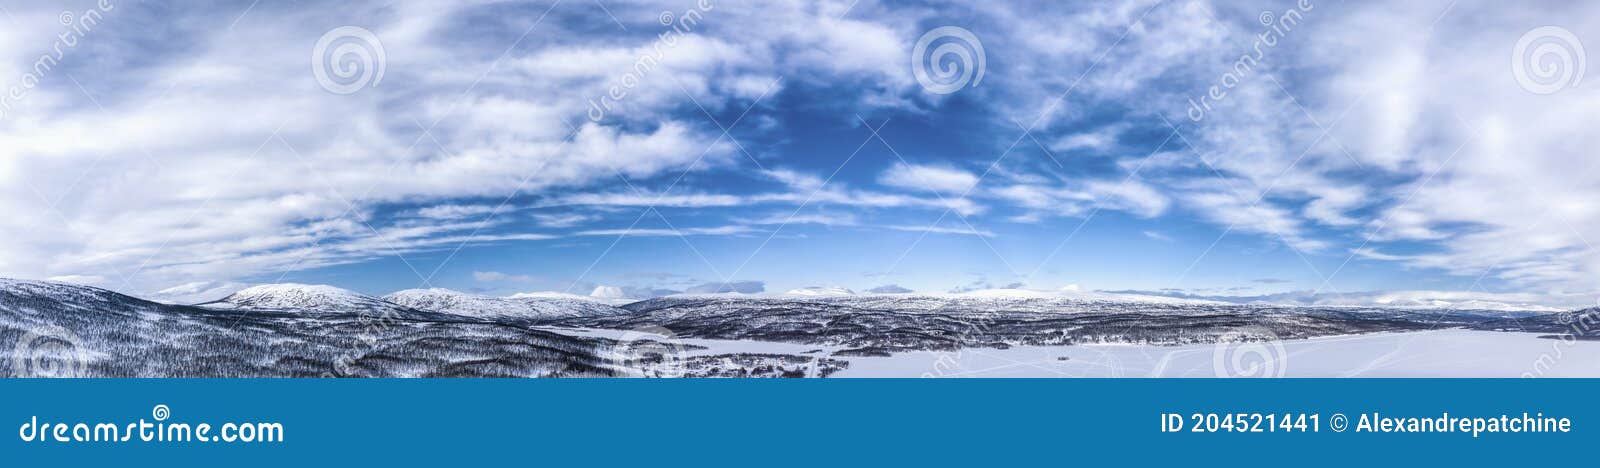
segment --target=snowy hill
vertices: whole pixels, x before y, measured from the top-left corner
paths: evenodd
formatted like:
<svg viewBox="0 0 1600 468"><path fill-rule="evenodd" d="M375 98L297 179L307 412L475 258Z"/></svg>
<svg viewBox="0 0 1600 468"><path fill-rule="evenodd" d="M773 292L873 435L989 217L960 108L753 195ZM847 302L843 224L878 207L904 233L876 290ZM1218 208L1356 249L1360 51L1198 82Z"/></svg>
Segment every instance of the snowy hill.
<svg viewBox="0 0 1600 468"><path fill-rule="evenodd" d="M945 294L884 294L816 296L780 295L679 295L653 299L623 306L636 314L569 321L567 325L609 329L668 328L681 337L732 340L772 341L847 348L843 355L878 356L906 351L947 350L967 347L996 348L1106 343L1175 345L1215 343L1244 332L1251 340L1302 339L1314 337L1466 327L1506 318L1507 314L1466 311L1427 311L1375 308L1271 306L1100 292L997 289Z"/></svg>
<svg viewBox="0 0 1600 468"><path fill-rule="evenodd" d="M629 297L622 288L602 285L594 288L588 297L610 304L619 305L634 302L638 299Z"/></svg>
<svg viewBox="0 0 1600 468"><path fill-rule="evenodd" d="M1155 310L1182 311L1184 306L1233 305L1225 302L1145 295L1067 290L1047 291L1020 289L992 289L940 294L916 293L884 294L857 294L848 289L815 287L792 290L782 294L742 294L736 293L671 295L623 306L632 310L646 310L686 302L699 303L712 302L776 305L797 301L876 310L891 310L901 313L1003 312L1050 313L1077 313L1102 311L1112 306L1129 306Z"/></svg>
<svg viewBox="0 0 1600 468"><path fill-rule="evenodd" d="M14 280L0 278L0 312L12 313L14 318L26 318L70 311L76 313L104 313L108 314L127 313L133 314L162 309L165 305L128 296L102 289L86 286L38 281Z"/></svg>
<svg viewBox="0 0 1600 468"><path fill-rule="evenodd" d="M1096 291L1082 291L1075 289L1065 289L1049 291L1022 289L985 289L965 292L938 295L918 294L912 296L949 300L993 300L994 302L1037 300L1065 303L1075 302L1094 304L1154 304L1177 305L1214 305L1223 303L1217 301L1136 294L1119 293Z"/></svg>
<svg viewBox="0 0 1600 468"><path fill-rule="evenodd" d="M1308 305L1343 305L1372 306L1390 308L1449 310L1466 310L1512 312L1559 312L1563 310L1534 303L1537 298L1514 294L1480 294L1444 291L1392 291L1379 293L1361 293L1325 294L1321 297L1313 297Z"/></svg>
<svg viewBox="0 0 1600 468"><path fill-rule="evenodd" d="M1523 293L1498 293L1463 291L1410 290L1352 292L1321 292L1305 290L1257 295L1197 295L1156 291L1120 291L1111 293L1122 295L1142 295L1146 297L1168 297L1273 307L1338 308L1400 310L1419 311L1423 310L1489 313L1554 313L1588 305L1592 298L1570 294L1560 295L1542 295ZM1563 308L1553 305L1571 303Z"/></svg>
<svg viewBox="0 0 1600 468"><path fill-rule="evenodd" d="M563 296L523 294L510 297L495 297L476 295L445 289L414 289L401 291L387 295L383 299L392 303L420 310L480 318L516 318L542 320L564 318L625 314L630 312L603 303L598 300L584 296L568 295Z"/></svg>
<svg viewBox="0 0 1600 468"><path fill-rule="evenodd" d="M276 285L245 291L205 307L162 304L91 287L45 282L0 279L0 342L14 349L0 358L0 377L224 378L301 377L555 377L615 376L758 377L805 376L811 368L824 376L848 364L823 357L736 353L727 354L679 352L664 359L658 346L595 336L579 336L530 327L524 322L495 319L465 320L461 316L419 311L341 289L300 285ZM377 318L348 312L365 308L404 310L407 314Z"/></svg>
<svg viewBox="0 0 1600 468"><path fill-rule="evenodd" d="M841 287L808 287L806 288L794 289L789 291L784 294L785 296L804 297L852 296L857 293L849 289Z"/></svg>
<svg viewBox="0 0 1600 468"><path fill-rule="evenodd" d="M266 311L337 314L357 314L379 317L394 317L414 315L418 313L416 309L392 303L382 299L331 286L285 283L255 286L237 292L217 301L199 304L200 307L223 310Z"/></svg>
<svg viewBox="0 0 1600 468"><path fill-rule="evenodd" d="M526 299L557 300L618 306L629 304L637 301L636 299L624 297L607 297L592 295L583 295L551 291L542 291L538 292L527 292L514 294L508 297L514 299Z"/></svg>
<svg viewBox="0 0 1600 468"><path fill-rule="evenodd" d="M342 315L228 310L156 303L92 287L0 279L0 342L18 344L12 359L24 359L0 369L0 377L345 377L613 376L612 365L601 356L611 345L603 341L490 323L413 321L409 318L375 321ZM327 299L348 307L348 295L318 296L302 288L265 288L234 299L249 303L279 306L324 304Z"/></svg>
<svg viewBox="0 0 1600 468"><path fill-rule="evenodd" d="M43 373L99 377L485 377L538 377L636 375L640 369L692 376L773 376L812 375L806 369L843 368L838 360L968 348L1052 347L1106 343L1157 345L1203 345L1234 340L1291 340L1388 332L1435 331L1454 328L1560 334L1600 313L1600 309L1555 314L1503 313L1370 307L1249 305L1070 291L989 290L950 294L845 294L841 291L809 290L799 294L671 296L612 308L589 296L545 293L496 298L437 289L402 291L381 299L333 287L290 284L252 287L202 307L162 304L91 287L45 282L0 279L0 344L15 343L10 365L0 359L0 375ZM663 328L680 340L736 340L737 348L713 351L684 344L672 362L662 360L659 343L640 341L635 331Z"/></svg>

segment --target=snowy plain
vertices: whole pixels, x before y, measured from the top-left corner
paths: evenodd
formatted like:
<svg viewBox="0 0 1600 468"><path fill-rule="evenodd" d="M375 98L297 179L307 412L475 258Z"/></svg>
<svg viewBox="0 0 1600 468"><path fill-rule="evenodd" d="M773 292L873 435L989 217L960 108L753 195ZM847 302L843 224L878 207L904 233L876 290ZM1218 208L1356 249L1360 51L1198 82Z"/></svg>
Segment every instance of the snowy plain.
<svg viewBox="0 0 1600 468"><path fill-rule="evenodd" d="M950 377L1242 377L1254 376L1317 377L1600 377L1600 342L1539 338L1543 334L1496 332L1451 329L1447 330L1331 337L1264 343L1236 343L1213 345L1161 346L1135 345L1021 346L1005 350L964 349L959 352L910 352L886 358L855 358L837 377L918 377L926 375Z"/></svg>
<svg viewBox="0 0 1600 468"><path fill-rule="evenodd" d="M968 348L952 351L918 351L897 353L888 357L832 356L849 362L848 368L830 376L836 378L1197 378L1227 377L1436 378L1600 377L1600 341L1579 341L1545 338L1549 334L1443 329L1417 332L1382 333L1267 342L1169 346L1126 344L1087 344L1067 346L1015 346L1008 349ZM685 346L683 357L728 353L829 354L839 349L826 346L744 340L680 339ZM574 336L622 338L629 332L619 330L542 328L547 331Z"/></svg>
<svg viewBox="0 0 1600 468"><path fill-rule="evenodd" d="M1600 309L1551 314L1480 311L1265 306L1019 293L944 296L888 295L849 296L836 291L812 291L817 297L667 297L615 307L581 296L493 298L442 290L405 291L380 298L322 285L263 285L195 306L161 304L97 288L38 281L0 280L0 343L16 343L11 359L0 364L22 376L47 371L64 376L141 377L566 377L571 376L846 377L1600 377L1600 335L1592 328Z"/></svg>

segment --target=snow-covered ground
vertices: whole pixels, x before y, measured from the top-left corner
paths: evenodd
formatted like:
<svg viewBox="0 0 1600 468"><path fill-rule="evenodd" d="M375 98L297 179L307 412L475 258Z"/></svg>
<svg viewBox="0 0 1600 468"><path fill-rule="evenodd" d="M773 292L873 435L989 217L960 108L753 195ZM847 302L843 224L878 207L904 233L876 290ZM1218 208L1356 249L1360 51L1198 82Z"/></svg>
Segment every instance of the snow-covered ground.
<svg viewBox="0 0 1600 468"><path fill-rule="evenodd" d="M1490 311L1419 312L1387 309L1278 308L1206 303L1153 303L1038 293L983 293L953 298L911 295L832 295L846 291L818 291L810 298L659 298L619 308L577 296L491 298L441 290L407 291L382 299L328 286L287 284L258 286L200 306L165 305L95 288L47 282L0 280L0 343L17 343L18 353L40 348L44 370L71 369L70 376L115 377L287 377L292 376L449 377L676 376L759 377L1508 377L1600 377L1600 342L1539 338L1540 334L1580 333L1600 339L1589 327L1600 308L1561 314L1507 314Z"/></svg>
<svg viewBox="0 0 1600 468"><path fill-rule="evenodd" d="M1008 349L964 349L960 351L925 351L898 353L890 357L832 356L850 363L849 367L831 377L907 378L924 377L1037 378L1064 377L1438 377L1600 377L1600 342L1542 339L1540 334L1449 329L1423 332L1371 334L1261 343L1174 346L1119 345L1019 346ZM678 342L708 348L685 351L685 356L725 353L768 353L825 356L837 349L814 345L752 341L685 339ZM552 328L548 330L571 335L623 339L628 332L613 330Z"/></svg>
<svg viewBox="0 0 1600 468"><path fill-rule="evenodd" d="M1055 347L1015 347L1007 350L968 349L957 352L912 352L885 358L850 358L850 367L835 377L919 377L925 374L950 377L1223 377L1259 375L1293 377L1519 377L1525 374L1547 377L1600 377L1600 342L1576 342L1538 338L1539 334L1452 330L1377 334L1262 343L1237 343L1167 347L1131 345L1090 345Z"/></svg>
<svg viewBox="0 0 1600 468"><path fill-rule="evenodd" d="M391 307L393 304L385 304L380 300L348 290L331 286L284 283L263 285L247 288L234 293L220 300L203 304L206 308L223 309L315 310L377 309Z"/></svg>
<svg viewBox="0 0 1600 468"><path fill-rule="evenodd" d="M658 331L649 329L633 331L604 329L581 329L557 327L532 327L537 329L575 337L594 337L618 340L647 339L669 339L674 343L681 343L704 349L686 349L682 357L734 353L753 353L793 354L797 355L814 354L820 357L829 357L828 354L842 348L826 346L791 343L745 340L691 339L677 339L661 335ZM835 359L848 360L856 358L834 357ZM810 353L819 350L823 352Z"/></svg>
<svg viewBox="0 0 1600 468"><path fill-rule="evenodd" d="M509 297L495 297L476 295L438 288L404 290L384 296L381 300L418 310L481 318L513 318L544 319L610 315L628 312L610 305L601 300L585 296L552 294L548 295L521 294Z"/></svg>
<svg viewBox="0 0 1600 468"><path fill-rule="evenodd" d="M1221 301L1136 294L1066 289L1059 290L1005 289L984 289L953 293L858 293L842 287L810 287L790 290L783 293L768 292L762 293L697 293L677 294L653 298L656 302L726 300L783 302L799 299L804 300L812 299L844 303L926 303L947 306L951 304L1007 304L1031 302L1038 303L1064 303L1087 304L1092 303L1198 305L1231 304Z"/></svg>

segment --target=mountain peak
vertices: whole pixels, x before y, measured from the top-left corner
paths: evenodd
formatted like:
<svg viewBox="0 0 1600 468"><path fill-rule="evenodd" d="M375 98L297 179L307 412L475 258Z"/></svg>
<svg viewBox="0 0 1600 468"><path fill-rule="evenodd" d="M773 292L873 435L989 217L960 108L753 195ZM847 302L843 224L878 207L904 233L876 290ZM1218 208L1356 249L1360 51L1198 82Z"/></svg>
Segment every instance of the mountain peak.
<svg viewBox="0 0 1600 468"><path fill-rule="evenodd" d="M380 299L337 287L325 285L313 285L293 283L259 285L241 290L215 302L202 304L207 307L267 310L370 310L376 308L388 308L394 306Z"/></svg>
<svg viewBox="0 0 1600 468"><path fill-rule="evenodd" d="M85 302L126 302L131 301L143 303L148 301L97 287L76 284L47 281L24 280L0 278L0 293L20 297L49 298L57 300Z"/></svg>
<svg viewBox="0 0 1600 468"><path fill-rule="evenodd" d="M415 289L400 291L387 295L383 299L399 305L425 311L480 318L503 317L534 319L564 318L594 315L610 315L624 312L587 296L548 294L520 294L508 297L492 297L436 288L432 289Z"/></svg>
<svg viewBox="0 0 1600 468"><path fill-rule="evenodd" d="M848 288L833 286L835 287L808 287L790 290L785 293L785 295L814 297L819 296L851 296L857 294Z"/></svg>
<svg viewBox="0 0 1600 468"><path fill-rule="evenodd" d="M635 299L624 297L606 297L594 294L600 292L598 289L589 295L585 295L554 291L544 291L517 293L507 297L511 299L543 301L561 301L584 302L613 306L619 306L637 301Z"/></svg>
<svg viewBox="0 0 1600 468"><path fill-rule="evenodd" d="M628 297L621 288L614 286L599 285L595 287L589 295L591 297L602 299L628 299Z"/></svg>

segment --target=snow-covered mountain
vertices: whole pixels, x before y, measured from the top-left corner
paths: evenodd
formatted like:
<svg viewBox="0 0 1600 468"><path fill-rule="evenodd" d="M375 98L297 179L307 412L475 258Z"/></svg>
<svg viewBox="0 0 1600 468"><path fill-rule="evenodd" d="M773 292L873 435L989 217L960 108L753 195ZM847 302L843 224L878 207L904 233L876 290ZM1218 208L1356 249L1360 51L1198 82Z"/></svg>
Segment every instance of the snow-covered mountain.
<svg viewBox="0 0 1600 468"><path fill-rule="evenodd" d="M832 305L881 310L892 310L903 313L936 313L956 311L1003 311L1045 313L1071 313L1100 311L1113 305L1173 307L1229 304L1216 301L1134 294L1064 290L1049 291L1022 289L990 289L953 293L932 293L858 294L848 289L833 287L813 287L792 290L779 294L750 294L730 293L708 294L681 294L640 301L637 306L625 304L625 308L637 310L681 302L721 301L778 304L794 301L827 303Z"/></svg>
<svg viewBox="0 0 1600 468"><path fill-rule="evenodd" d="M614 298L591 295L584 295L552 291L539 291L537 292L527 292L514 294L506 297L517 299L565 300L569 301L595 303L613 306L619 306L637 302L637 299L624 297Z"/></svg>
<svg viewBox="0 0 1600 468"><path fill-rule="evenodd" d="M961 300L990 299L998 302L1038 300L1062 302L1075 302L1105 304L1110 303L1187 305L1222 304L1222 302L1200 299L1168 297L1164 296L1097 291L1084 291L1074 288L1048 291L1025 289L983 289L958 293L940 294L913 294L914 297Z"/></svg>
<svg viewBox="0 0 1600 468"><path fill-rule="evenodd" d="M1588 305L1593 299L1582 295L1564 294L1546 295L1523 293L1492 293L1488 292L1412 290L1353 292L1322 292L1305 290L1257 295L1200 295L1167 291L1115 291L1114 294L1178 298L1275 307L1319 307L1374 308L1392 310L1468 311L1522 313L1545 313L1558 312ZM1570 304L1562 308L1555 305Z"/></svg>
<svg viewBox="0 0 1600 468"><path fill-rule="evenodd" d="M445 289L407 289L383 297L388 302L419 310L481 318L513 318L542 320L591 316L604 316L630 313L629 311L611 306L589 297L572 295L538 295L524 294L508 297L495 297L476 295Z"/></svg>
<svg viewBox="0 0 1600 468"><path fill-rule="evenodd" d="M1301 339L1324 336L1466 327L1520 316L1515 314L1477 311L1424 311L1405 309L1256 305L1106 292L994 289L947 294L781 295L679 295L652 299L624 306L635 314L568 321L566 325L605 329L668 328L681 337L733 340L772 341L843 347L842 355L878 356L912 350L945 350L969 347L1052 346L1099 343L1170 345L1213 343L1243 333L1253 340ZM1496 330L1516 330L1515 321Z"/></svg>
<svg viewBox="0 0 1600 468"><path fill-rule="evenodd" d="M163 308L163 304L136 298L95 287L39 281L17 280L0 278L0 312L13 313L13 318L24 319L54 312L69 311L88 313L101 312L111 314L122 312L135 313Z"/></svg>
<svg viewBox="0 0 1600 468"><path fill-rule="evenodd" d="M87 286L0 279L0 342L16 346L10 365L0 366L0 377L311 377L328 376L423 377L615 375L602 354L612 345L605 341L483 322L417 320L413 317L376 320L331 313L282 313L287 307L320 304L351 305L346 292L320 298L301 288L268 288L235 298L254 304L271 304L279 309L257 311L162 304ZM294 291L286 297L263 297L264 292ZM288 298L302 298L305 302L280 302ZM518 343L521 349L512 349L501 343ZM442 316L422 313L421 318Z"/></svg>
<svg viewBox="0 0 1600 468"><path fill-rule="evenodd" d="M1391 291L1379 293L1359 293L1325 294L1320 297L1314 297L1306 305L1336 306L1340 305L1416 309L1431 309L1534 312L1559 312L1564 310L1536 303L1540 298L1531 295L1519 294L1499 294L1441 291Z"/></svg>
<svg viewBox="0 0 1600 468"><path fill-rule="evenodd" d="M589 297L609 303L613 303L621 301L633 302L637 300L629 297L621 287L601 285L595 287L589 295Z"/></svg>
<svg viewBox="0 0 1600 468"><path fill-rule="evenodd" d="M465 320L462 316L423 312L336 288L276 285L231 296L208 307L162 304L92 287L45 282L0 279L0 343L11 351L0 355L0 377L240 378L283 377L565 377L590 376L780 377L822 375L844 368L848 363L823 357L768 354L693 352L687 346L667 347L651 342L556 332L502 319ZM347 312L367 307L406 309L410 314L379 318Z"/></svg>
<svg viewBox="0 0 1600 468"><path fill-rule="evenodd" d="M970 348L1047 350L1050 356L1084 350L1073 345L1104 343L1191 345L1234 340L1297 340L1317 337L1462 328L1477 330L1579 335L1585 341L1597 334L1579 326L1600 315L1600 308L1555 314L1516 314L1376 308L1326 307L1074 300L1061 294L1009 290L945 295L891 294L817 297L681 296L630 304L631 313L556 318L534 327L521 318L485 313L478 318L416 310L412 305L493 312L514 298L488 298L440 289L396 293L398 304L335 288L280 285L242 292L207 307L162 304L87 286L0 279L0 344L13 352L0 355L0 376L121 377L453 377L684 376L718 377L825 376L841 369L855 369L859 359L926 355L922 351ZM378 320L349 312L367 307L391 307L410 313ZM592 300L556 297L565 307L600 306Z"/></svg>
<svg viewBox="0 0 1600 468"><path fill-rule="evenodd" d="M268 311L279 311L313 313L339 313L386 317L391 317L415 314L418 310L378 298L331 286L286 283L255 286L234 293L220 300L199 304L200 307L223 310Z"/></svg>
<svg viewBox="0 0 1600 468"><path fill-rule="evenodd" d="M807 287L787 291L784 295L798 297L817 297L840 296L851 296L857 294L849 289L841 287Z"/></svg>

